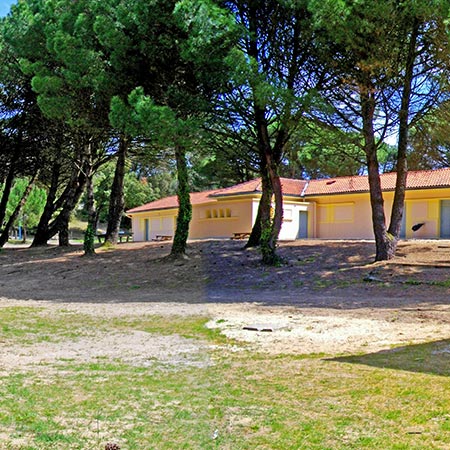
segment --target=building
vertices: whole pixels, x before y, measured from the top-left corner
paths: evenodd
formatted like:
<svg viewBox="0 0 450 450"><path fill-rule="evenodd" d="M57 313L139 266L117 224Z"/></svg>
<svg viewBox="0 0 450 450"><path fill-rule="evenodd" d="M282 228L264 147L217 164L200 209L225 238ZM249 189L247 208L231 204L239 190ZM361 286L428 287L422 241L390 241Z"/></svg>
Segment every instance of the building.
<svg viewBox="0 0 450 450"><path fill-rule="evenodd" d="M368 180L367 176L350 176L307 181L282 178L284 205L283 225L280 234L280 240L291 240L303 238L340 239L373 239L373 233ZM261 192L260 178L227 188L191 194L193 213L189 234L189 238L228 238L237 233L249 233L256 218ZM450 238L450 168L426 171L412 171L408 172L404 215L401 234L402 238ZM143 241L168 238L174 235L178 205L176 195L155 201L127 211L127 215L131 217L134 240ZM396 179L396 173L381 174L381 181L385 204L385 212L388 219L392 205Z"/></svg>

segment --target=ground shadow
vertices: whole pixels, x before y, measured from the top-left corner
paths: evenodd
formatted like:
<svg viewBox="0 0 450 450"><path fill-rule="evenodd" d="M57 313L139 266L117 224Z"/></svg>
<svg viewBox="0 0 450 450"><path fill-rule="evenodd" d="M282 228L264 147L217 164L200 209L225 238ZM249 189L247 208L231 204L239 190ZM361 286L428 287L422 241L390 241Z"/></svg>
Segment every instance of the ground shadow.
<svg viewBox="0 0 450 450"><path fill-rule="evenodd" d="M258 249L243 250L244 242L223 239L191 241L188 247L189 260L177 262L167 261L166 257L170 252L171 242L123 243L110 250L100 249L94 258L83 258L82 246L73 246L67 249L51 246L44 248L5 249L0 252L0 297L20 299L109 302L143 302L232 303L255 302L268 306L290 306L298 308L330 308L350 310L364 308L422 308L424 304L434 305L449 304L449 293L447 287L431 285L420 285L411 282L412 275L407 274L408 283L365 282L364 280L373 269L373 241L298 241L290 243L280 243L279 252L286 262L276 267L268 267L261 264L261 256ZM413 282L423 272L423 268L415 268ZM450 260L450 250L442 253ZM393 272L388 265L389 276Z"/></svg>
<svg viewBox="0 0 450 450"><path fill-rule="evenodd" d="M361 364L373 367L384 368L437 375L444 376L450 376L450 339L421 344L417 344L399 347L374 353L356 356L340 357L329 359L327 361L331 361L355 364Z"/></svg>

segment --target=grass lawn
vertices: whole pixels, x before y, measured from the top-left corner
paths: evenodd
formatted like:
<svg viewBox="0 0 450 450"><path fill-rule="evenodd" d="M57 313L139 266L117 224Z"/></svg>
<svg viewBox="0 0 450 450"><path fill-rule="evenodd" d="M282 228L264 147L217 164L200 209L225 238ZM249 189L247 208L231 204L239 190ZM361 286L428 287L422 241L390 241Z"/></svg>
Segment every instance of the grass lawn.
<svg viewBox="0 0 450 450"><path fill-rule="evenodd" d="M5 350L12 346L25 350L39 346L64 347L72 340L124 333L143 332L169 337L175 335L192 342L202 342L201 353L193 364L185 364L183 360L163 361L155 359L139 365L124 358L99 357L89 361L60 357L48 362L16 364L0 368L0 449L104 449L107 442L115 442L123 449L333 449L450 449L450 341L403 347L373 354L346 356L339 355L277 356L254 353L242 344L229 341L217 332L206 328L207 317L143 316L108 318L59 310L48 312L45 308L9 307L0 309L0 346Z"/></svg>

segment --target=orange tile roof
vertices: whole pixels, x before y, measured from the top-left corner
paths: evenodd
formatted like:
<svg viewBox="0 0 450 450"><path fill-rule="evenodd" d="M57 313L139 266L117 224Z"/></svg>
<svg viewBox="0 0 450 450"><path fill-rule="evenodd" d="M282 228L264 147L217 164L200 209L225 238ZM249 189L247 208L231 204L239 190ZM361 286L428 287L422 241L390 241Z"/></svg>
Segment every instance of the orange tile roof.
<svg viewBox="0 0 450 450"><path fill-rule="evenodd" d="M422 171L414 171L408 172L407 183L407 188L410 189L429 188L450 187L450 168L441 169Z"/></svg>
<svg viewBox="0 0 450 450"><path fill-rule="evenodd" d="M305 196L325 195L356 192L364 192L369 190L369 186L367 177L350 176L352 177L339 177L328 179L310 180L304 192Z"/></svg>
<svg viewBox="0 0 450 450"><path fill-rule="evenodd" d="M226 188L206 191L190 194L191 204L195 205L217 201L217 197L236 195L243 195L253 193L261 193L261 178L249 181ZM177 196L172 196L163 198L126 211L127 215L146 211L168 209L178 208L178 201ZM287 195L300 197L307 181L281 178L283 193Z"/></svg>
<svg viewBox="0 0 450 450"><path fill-rule="evenodd" d="M226 188L220 189L216 193L212 194L213 196L245 194L261 192L262 187L261 184L261 178L256 179L245 182Z"/></svg>
<svg viewBox="0 0 450 450"><path fill-rule="evenodd" d="M302 196L304 190L307 185L307 181L305 180L304 180L281 178L282 190L284 195L295 196Z"/></svg>
<svg viewBox="0 0 450 450"><path fill-rule="evenodd" d="M305 190L305 196L330 195L348 193L369 192L368 176L350 176L348 177L339 177L327 179L315 180L311 180ZM409 171L407 177L407 189L426 189L444 187L450 187L450 169L436 169L438 170L416 171ZM380 175L382 190L385 191L394 190L396 181L396 172L391 172Z"/></svg>
<svg viewBox="0 0 450 450"><path fill-rule="evenodd" d="M241 195L255 193L262 193L262 188L261 177L253 180L235 185L228 188L221 189L216 193L211 195L214 197L228 196L237 195ZM295 196L301 196L302 193L307 183L305 180L291 179L285 178L281 178L282 190L284 195Z"/></svg>
<svg viewBox="0 0 450 450"><path fill-rule="evenodd" d="M347 177L339 177L309 181L281 178L283 194L289 196L306 197L352 193L360 193L369 192L368 176L349 176ZM262 187L260 178L222 189L211 190L190 194L192 205L216 202L218 197L261 193ZM408 172L407 181L407 189L425 189L450 187L450 168L433 170ZM126 211L131 214L146 211L178 208L177 196L169 196ZM382 190L386 191L395 190L396 172L380 174Z"/></svg>
<svg viewBox="0 0 450 450"><path fill-rule="evenodd" d="M126 213L135 213L153 210L168 209L178 208L178 199L176 195L167 197L160 199L126 211ZM190 194L191 204L196 205L216 201L209 196L219 190L210 190L208 191L198 192Z"/></svg>

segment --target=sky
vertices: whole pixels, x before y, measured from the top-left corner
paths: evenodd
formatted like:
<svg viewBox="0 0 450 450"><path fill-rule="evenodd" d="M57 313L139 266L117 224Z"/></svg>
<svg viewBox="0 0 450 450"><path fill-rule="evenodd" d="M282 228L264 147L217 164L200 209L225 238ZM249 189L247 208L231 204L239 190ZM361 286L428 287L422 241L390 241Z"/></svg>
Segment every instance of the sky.
<svg viewBox="0 0 450 450"><path fill-rule="evenodd" d="M10 6L15 3L16 3L16 0L0 0L0 17L6 16L10 9Z"/></svg>

